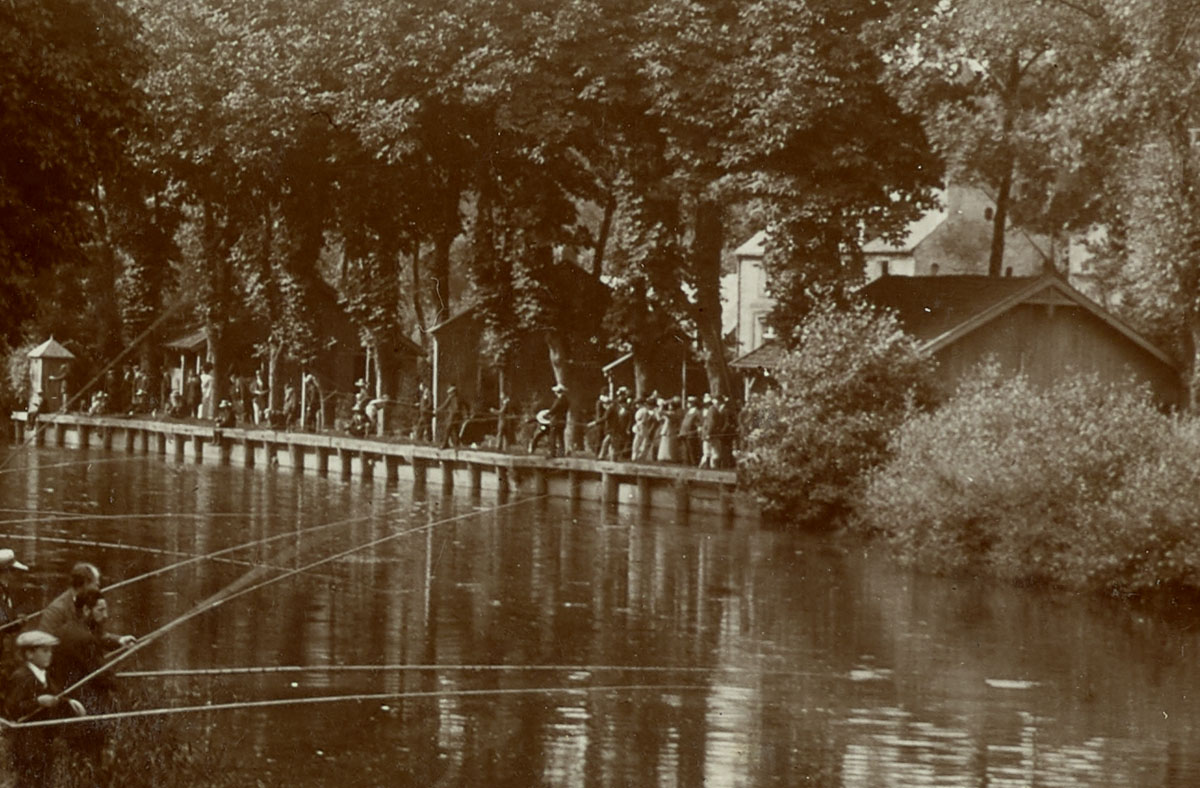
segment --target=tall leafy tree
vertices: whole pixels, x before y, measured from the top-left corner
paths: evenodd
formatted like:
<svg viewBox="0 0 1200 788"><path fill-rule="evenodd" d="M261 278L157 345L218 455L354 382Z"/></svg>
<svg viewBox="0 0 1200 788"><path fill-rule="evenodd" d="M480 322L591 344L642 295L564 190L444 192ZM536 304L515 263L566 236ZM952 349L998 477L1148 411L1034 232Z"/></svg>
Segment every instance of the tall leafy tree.
<svg viewBox="0 0 1200 788"><path fill-rule="evenodd" d="M5 306L0 317L0 333L11 342L17 338L22 321L36 309L34 276L61 263L82 264L93 229L90 212L97 187L118 169L126 152L127 130L137 127L140 101L135 83L146 62L135 19L120 5L102 0L14 0L0 5L0 59L6 64L0 75L0 132L5 142L0 158L0 282Z"/></svg>

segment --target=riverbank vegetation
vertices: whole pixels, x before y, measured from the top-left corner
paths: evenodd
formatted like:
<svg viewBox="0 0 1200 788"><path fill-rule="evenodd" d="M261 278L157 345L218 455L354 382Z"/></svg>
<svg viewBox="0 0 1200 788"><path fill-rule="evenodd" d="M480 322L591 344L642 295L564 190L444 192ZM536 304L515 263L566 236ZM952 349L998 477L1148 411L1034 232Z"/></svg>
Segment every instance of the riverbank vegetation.
<svg viewBox="0 0 1200 788"><path fill-rule="evenodd" d="M805 340L782 363L776 389L750 398L745 415L749 429L741 479L757 494L766 514L792 527L849 528L886 543L903 563L936 573L982 575L1021 585L1051 587L1137 598L1200 594L1200 421L1192 414L1166 414L1143 387L1105 383L1088 376L1068 377L1045 387L986 363L966 377L955 392L939 397L930 383L931 362L922 358L889 318L858 309L814 315L799 335Z"/></svg>
<svg viewBox="0 0 1200 788"><path fill-rule="evenodd" d="M1168 415L1154 406L1147 392L1077 377L1041 389L1024 377L1001 376L995 368L983 368L939 408L910 417L892 434L890 458L869 471L855 515L860 527L886 540L905 562L936 572L977 572L1018 583L1136 596L1181 589L1200 590L1200 442L1200 424L1195 417Z"/></svg>
<svg viewBox="0 0 1200 788"><path fill-rule="evenodd" d="M886 458L888 438L914 410L925 407L932 399L932 361L920 354L917 342L901 330L895 316L861 304L839 307L830 302L812 312L789 341L794 346L774 374L771 389L751 398L743 414L743 448L739 463L739 480L754 492L766 517L809 525L836 522L852 510L860 497L866 472Z"/></svg>

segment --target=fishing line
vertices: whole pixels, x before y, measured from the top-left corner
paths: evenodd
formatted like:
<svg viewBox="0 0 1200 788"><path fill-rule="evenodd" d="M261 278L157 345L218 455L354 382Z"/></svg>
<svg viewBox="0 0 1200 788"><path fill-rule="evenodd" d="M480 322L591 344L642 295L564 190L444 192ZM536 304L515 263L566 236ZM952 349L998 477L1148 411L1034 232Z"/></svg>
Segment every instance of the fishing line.
<svg viewBox="0 0 1200 788"><path fill-rule="evenodd" d="M401 537L430 530L437 526L487 513L492 513L540 499L547 496L541 495L498 505L482 512L475 510L387 535L325 557L288 571L281 575L246 586L242 584L251 581L254 571L214 594L191 610L144 636L101 666L61 691L57 697L62 697L106 672L177 627L231 600L322 565Z"/></svg>
<svg viewBox="0 0 1200 788"><path fill-rule="evenodd" d="M92 547L102 550L119 550L130 551L175 557L184 556L200 558L200 554L177 550L170 550L139 545L39 535L0 533L0 539L32 541L88 547ZM267 564L240 559L218 557L210 560L214 562L247 568L268 569L285 572L289 567ZM385 589L357 581L351 581L332 574L313 574L312 576L356 586L373 592L390 594L397 593L397 589ZM0 627L1 632L16 621Z"/></svg>
<svg viewBox="0 0 1200 788"><path fill-rule="evenodd" d="M574 687L567 686L547 687L480 689L454 689L353 694L292 698L286 698L146 709L46 720L11 722L0 720L6 728L21 729L121 720L139 717L158 716L203 712L240 710L305 705L371 701L504 696L509 695L567 694L652 691L663 692L694 691L708 691L713 688L708 685L680 684L624 684Z"/></svg>
<svg viewBox="0 0 1200 788"><path fill-rule="evenodd" d="M0 475L15 473L27 473L33 470L41 470L65 467L123 462L127 462L133 459L147 460L150 455L126 455L126 456L106 458L97 458L82 460L78 460L16 468L3 468L7 463L0 464Z"/></svg>
<svg viewBox="0 0 1200 788"><path fill-rule="evenodd" d="M447 672L501 672L510 673L533 672L597 672L684 673L708 674L724 672L747 673L776 676L830 676L830 672L765 670L748 668L684 666L590 665L516 665L490 664L421 664L400 663L377 665L251 666L243 667L125 671L116 672L114 676L120 678L159 678L241 676L283 674L295 675L308 673L337 672L357 673L442 671Z"/></svg>

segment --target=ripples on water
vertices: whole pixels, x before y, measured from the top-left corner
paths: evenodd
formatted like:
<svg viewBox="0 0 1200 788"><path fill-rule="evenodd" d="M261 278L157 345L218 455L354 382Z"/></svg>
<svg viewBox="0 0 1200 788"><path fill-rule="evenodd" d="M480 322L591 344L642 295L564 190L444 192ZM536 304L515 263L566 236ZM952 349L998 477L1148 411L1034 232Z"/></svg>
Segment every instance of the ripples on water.
<svg viewBox="0 0 1200 788"><path fill-rule="evenodd" d="M253 784L334 785L657 786L1199 786L1196 636L1187 622L1167 624L1082 600L911 575L851 544L666 517L618 516L556 502L526 501L495 511L490 500L413 499L407 487L361 486L273 471L181 465L150 458L50 450L19 453L0 474L0 541L34 566L16 593L32 608L57 594L73 561L98 561L111 584L199 554L281 534L287 537L113 590L109 598L121 628L148 633L251 571L256 582L370 541L379 544L242 596L183 625L126 664L133 671L263 666L347 666L348 670L127 678L165 705L392 692L394 699L196 714L185 723Z"/></svg>

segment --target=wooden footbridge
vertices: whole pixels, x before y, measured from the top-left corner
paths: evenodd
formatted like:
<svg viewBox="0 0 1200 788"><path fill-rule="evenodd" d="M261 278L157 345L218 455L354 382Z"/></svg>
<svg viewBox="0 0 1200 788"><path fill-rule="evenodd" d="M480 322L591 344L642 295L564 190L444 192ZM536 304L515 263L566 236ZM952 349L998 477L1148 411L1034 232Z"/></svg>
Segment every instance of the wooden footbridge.
<svg viewBox="0 0 1200 788"><path fill-rule="evenodd" d="M503 501L514 492L565 498L573 502L596 501L607 507L634 506L642 510L669 509L682 518L694 513L757 520L757 510L749 496L738 491L734 471L698 469L679 465L603 461L579 457L551 458L474 449L440 449L433 446L325 433L237 428L223 428L187 422L64 413L40 414L33 429L24 412L13 412L14 440L38 445L159 455L177 462L214 462L252 467L283 468L368 482L409 483L422 493L435 485L444 494L459 493L477 495L487 491Z"/></svg>

